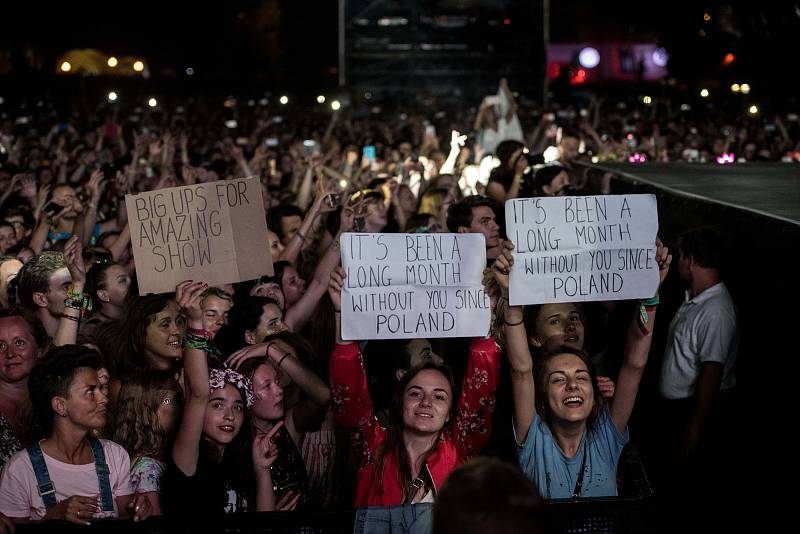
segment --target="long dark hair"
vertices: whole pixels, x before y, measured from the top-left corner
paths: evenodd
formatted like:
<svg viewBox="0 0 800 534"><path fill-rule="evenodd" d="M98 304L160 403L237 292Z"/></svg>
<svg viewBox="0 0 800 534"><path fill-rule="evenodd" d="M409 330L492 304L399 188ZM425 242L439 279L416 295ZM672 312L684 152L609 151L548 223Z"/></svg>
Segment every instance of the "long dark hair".
<svg viewBox="0 0 800 534"><path fill-rule="evenodd" d="M557 356L568 354L577 356L585 364L590 375L593 389L593 407L586 421L586 427L588 432L594 431L603 403L597 380L597 373L593 365L584 352L568 346L562 346L556 350L547 352L539 360L534 368L535 392L535 402L536 410L548 426L552 428L553 415L548 402L548 362Z"/></svg>
<svg viewBox="0 0 800 534"><path fill-rule="evenodd" d="M383 491L383 473L387 457L396 456L402 488L403 501L407 500L413 477L409 466L410 460L403 439L404 422L403 417L403 404L405 391L409 384L422 370L434 370L439 372L446 378L451 389L451 393L456 393L452 371L448 366L427 361L410 369L398 383L389 406L389 413L387 433L385 439L378 448L375 455L374 484ZM455 401L452 394L449 418L440 432L440 436L444 433L449 431L454 421ZM438 438L429 450L423 454L423 462L426 462L429 455L436 447L438 443Z"/></svg>
<svg viewBox="0 0 800 534"><path fill-rule="evenodd" d="M148 370L149 366L144 355L148 327L153 321L156 315L167 307L174 299L174 294L168 293L133 297L128 300L123 317L118 326L115 350L109 353L111 356L107 362L110 374L113 378L122 379L134 374Z"/></svg>

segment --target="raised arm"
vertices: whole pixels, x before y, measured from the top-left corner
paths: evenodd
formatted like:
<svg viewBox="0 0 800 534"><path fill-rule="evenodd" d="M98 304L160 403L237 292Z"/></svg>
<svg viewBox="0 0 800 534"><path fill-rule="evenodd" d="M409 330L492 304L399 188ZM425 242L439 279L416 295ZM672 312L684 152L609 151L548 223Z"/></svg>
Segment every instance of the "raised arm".
<svg viewBox="0 0 800 534"><path fill-rule="evenodd" d="M322 214L334 210L334 206L331 199L331 192L325 190L324 180L318 179L316 184L316 188L314 202L308 210L299 229L278 258L274 258L273 261L285 260L294 265L318 217Z"/></svg>
<svg viewBox="0 0 800 534"><path fill-rule="evenodd" d="M337 340L330 361L330 376L333 413L338 423L348 430L352 444L360 465L364 466L371 461L370 444L375 444L384 432L373 413L373 408L367 384L367 378L362 356L357 342L344 342L341 338L341 289L346 275L340 267L331 274L330 280L329 293L335 309L335 324Z"/></svg>
<svg viewBox="0 0 800 534"><path fill-rule="evenodd" d="M331 244L319 263L315 271L314 276L303 296L286 312L285 323L295 332L302 329L316 309L328 286L332 271L340 263L341 257L339 246L339 237L343 231L349 230L352 226L353 220L353 209L343 208L340 220L340 230L334 238Z"/></svg>
<svg viewBox="0 0 800 534"><path fill-rule="evenodd" d="M273 339L258 344L246 347L232 354L226 362L229 367L237 368L245 361L253 357L268 357L275 367L284 371L289 377L305 394L306 398L296 405L287 410L286 426L296 443L300 446L303 434L313 428L325 412L330 401L330 389L317 375L298 358L295 350L291 345L280 339Z"/></svg>
<svg viewBox="0 0 800 534"><path fill-rule="evenodd" d="M467 135L462 135L456 130L452 130L451 134L450 151L446 160L440 169L438 174L454 174L455 172L456 163L461 152L461 147L463 147L467 138Z"/></svg>
<svg viewBox="0 0 800 534"><path fill-rule="evenodd" d="M71 291L76 294L83 294L86 278L84 262L82 256L82 247L78 236L71 236L64 248L64 257L65 263L71 277ZM53 346L59 346L76 343L81 318L82 310L75 306L81 306L73 297L71 306L65 306L53 337Z"/></svg>
<svg viewBox="0 0 800 534"><path fill-rule="evenodd" d="M609 410L611 418L615 426L620 432L624 432L632 412L642 375L647 361L652 338L651 334L656 314L656 306L637 306L637 307L628 329L623 362L619 373L614 397L611 401ZM666 248L657 237L656 259L659 267L660 285L666 277L672 258L667 247ZM640 316L640 308L644 310L648 321L643 321L644 316Z"/></svg>
<svg viewBox="0 0 800 534"><path fill-rule="evenodd" d="M525 441L535 414L535 386L532 371L533 366L525 327L523 321L523 306L510 306L506 308L504 332L506 341L506 352L510 363L513 403L513 416L516 439L519 444ZM492 266L493 274L501 289L502 297L508 300L509 274L514 261L511 253L514 245L507 240L503 245L503 251Z"/></svg>
<svg viewBox="0 0 800 534"><path fill-rule="evenodd" d="M206 354L203 350L185 346L183 356L184 361L185 403L180 424L172 452L172 458L178 468L187 476L193 476L196 472L205 414L210 394L209 385L209 373ZM176 301L187 318L187 327L198 330L203 330L202 311L200 305L202 292L207 288L207 283L186 281L176 286Z"/></svg>

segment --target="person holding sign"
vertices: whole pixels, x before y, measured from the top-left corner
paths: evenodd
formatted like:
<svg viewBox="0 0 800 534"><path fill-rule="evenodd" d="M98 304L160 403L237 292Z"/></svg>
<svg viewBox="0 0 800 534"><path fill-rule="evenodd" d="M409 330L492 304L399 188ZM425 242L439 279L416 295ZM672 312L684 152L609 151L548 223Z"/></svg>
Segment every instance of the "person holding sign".
<svg viewBox="0 0 800 534"><path fill-rule="evenodd" d="M512 376L512 392L514 400L513 420L520 464L529 477L536 481L545 498L616 496L616 467L621 452L628 440L627 424L633 409L640 380L647 361L656 309L651 301L641 305L630 325L623 363L618 377L615 396L608 404L602 404L597 378L584 353L573 346L566 345L546 353L541 362L532 362L521 306L509 306L505 313L505 333ZM506 248L493 266L493 273L504 295L508 299L509 275L513 262L512 251ZM660 282L664 280L672 258L667 248L657 241L656 260L659 266Z"/></svg>
<svg viewBox="0 0 800 534"><path fill-rule="evenodd" d="M453 401L454 385L450 368L433 362L426 362L410 369L402 377L390 404L388 428L381 427L373 412L362 355L356 342L344 343L341 333L341 291L346 276L343 269L337 268L331 276L329 293L335 309L337 340L330 362L330 376L334 413L338 422L350 432L359 462L355 506L391 506L406 503L433 502L438 489L453 469L481 450L491 434L491 421L499 372L499 349L492 337L473 339L462 392L457 409Z"/></svg>

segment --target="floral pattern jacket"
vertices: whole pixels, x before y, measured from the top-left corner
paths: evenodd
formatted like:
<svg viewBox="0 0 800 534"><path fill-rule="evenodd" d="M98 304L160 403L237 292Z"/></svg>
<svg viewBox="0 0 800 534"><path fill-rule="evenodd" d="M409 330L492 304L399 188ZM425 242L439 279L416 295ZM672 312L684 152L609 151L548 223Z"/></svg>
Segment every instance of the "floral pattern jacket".
<svg viewBox="0 0 800 534"><path fill-rule="evenodd" d="M387 434L386 429L380 425L373 412L362 355L356 343L335 346L330 362L330 378L334 414L337 420L349 433L359 466L356 491L355 506L392 506L402 504L403 490L396 456L387 457L384 463L382 487L376 487L374 456ZM438 489L453 469L480 451L491 435L491 424L500 365L500 351L493 339L475 338L472 343L466 372L456 412L455 423L449 431L442 433L438 446L428 458L427 464L434 486Z"/></svg>

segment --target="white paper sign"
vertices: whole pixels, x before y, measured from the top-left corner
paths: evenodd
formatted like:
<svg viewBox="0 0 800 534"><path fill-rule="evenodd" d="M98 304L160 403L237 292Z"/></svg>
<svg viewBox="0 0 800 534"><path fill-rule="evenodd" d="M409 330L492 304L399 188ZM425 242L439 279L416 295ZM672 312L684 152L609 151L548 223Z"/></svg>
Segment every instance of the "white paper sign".
<svg viewBox="0 0 800 534"><path fill-rule="evenodd" d="M514 263L510 276L510 304L517 305L563 302L649 298L655 294L659 280L655 241L658 228L657 204L654 194L611 195L576 197L546 197L509 200L505 205L507 236L514 244Z"/></svg>
<svg viewBox="0 0 800 534"><path fill-rule="evenodd" d="M485 240L483 234L388 234L348 233L340 236L342 265L347 275L342 292L342 336L344 340L404 338L476 337L488 335L491 317L490 300L482 285L482 273L486 265Z"/></svg>

